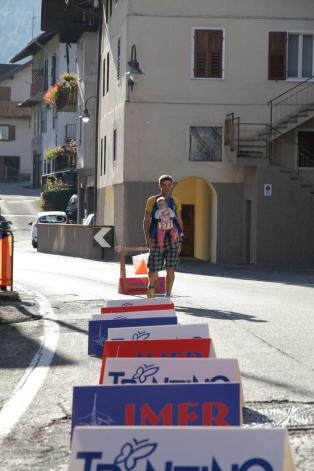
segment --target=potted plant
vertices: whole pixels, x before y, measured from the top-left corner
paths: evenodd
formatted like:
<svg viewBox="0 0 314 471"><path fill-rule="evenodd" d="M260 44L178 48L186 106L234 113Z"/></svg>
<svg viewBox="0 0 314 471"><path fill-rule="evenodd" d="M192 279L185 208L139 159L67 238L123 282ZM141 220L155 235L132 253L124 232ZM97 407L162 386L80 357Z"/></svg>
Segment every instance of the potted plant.
<svg viewBox="0 0 314 471"><path fill-rule="evenodd" d="M76 74L67 72L61 75L59 81L50 87L45 94L43 98L44 102L49 105L55 107L60 110L69 105L72 107L69 111L75 111L71 109L76 106L78 84L77 83L77 78Z"/></svg>

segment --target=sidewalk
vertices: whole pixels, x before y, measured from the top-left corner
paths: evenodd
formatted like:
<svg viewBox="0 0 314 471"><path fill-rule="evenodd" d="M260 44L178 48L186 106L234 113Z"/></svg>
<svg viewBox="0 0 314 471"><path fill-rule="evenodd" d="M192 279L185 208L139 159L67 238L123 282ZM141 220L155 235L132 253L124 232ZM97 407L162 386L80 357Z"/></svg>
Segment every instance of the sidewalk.
<svg viewBox="0 0 314 471"><path fill-rule="evenodd" d="M31 320L41 319L41 315L39 313L39 307L35 300L34 296L25 293L20 291L10 292L11 291L4 292L0 291L0 324L10 324L24 322Z"/></svg>

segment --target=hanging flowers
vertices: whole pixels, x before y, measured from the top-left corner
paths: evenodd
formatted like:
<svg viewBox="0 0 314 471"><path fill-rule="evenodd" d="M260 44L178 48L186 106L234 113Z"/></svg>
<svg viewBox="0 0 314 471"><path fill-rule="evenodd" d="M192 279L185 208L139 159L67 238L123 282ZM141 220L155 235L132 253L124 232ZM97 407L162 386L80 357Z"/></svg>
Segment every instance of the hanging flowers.
<svg viewBox="0 0 314 471"><path fill-rule="evenodd" d="M57 106L59 101L63 102L67 100L72 103L76 103L76 97L78 85L77 82L77 74L65 72L60 76L60 80L49 88L43 97L44 102L48 105L53 106Z"/></svg>

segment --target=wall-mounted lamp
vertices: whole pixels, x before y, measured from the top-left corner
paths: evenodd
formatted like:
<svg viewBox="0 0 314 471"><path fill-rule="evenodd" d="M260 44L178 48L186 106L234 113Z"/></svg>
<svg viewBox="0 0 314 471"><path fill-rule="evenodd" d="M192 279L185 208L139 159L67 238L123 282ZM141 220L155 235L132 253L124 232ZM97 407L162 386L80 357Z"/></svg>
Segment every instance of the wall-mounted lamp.
<svg viewBox="0 0 314 471"><path fill-rule="evenodd" d="M84 109L81 115L79 115L79 118L82 119L83 123L88 123L90 120L90 115L87 106L88 101L93 98L97 99L97 97L95 96L91 96L87 98L84 105Z"/></svg>
<svg viewBox="0 0 314 471"><path fill-rule="evenodd" d="M134 84L136 80L139 75L143 75L143 73L139 66L139 62L137 60L137 56L136 47L137 46L133 45L131 51L131 59L128 63L130 67L130 70L126 73L128 80L128 85L131 89L132 92L133 90Z"/></svg>

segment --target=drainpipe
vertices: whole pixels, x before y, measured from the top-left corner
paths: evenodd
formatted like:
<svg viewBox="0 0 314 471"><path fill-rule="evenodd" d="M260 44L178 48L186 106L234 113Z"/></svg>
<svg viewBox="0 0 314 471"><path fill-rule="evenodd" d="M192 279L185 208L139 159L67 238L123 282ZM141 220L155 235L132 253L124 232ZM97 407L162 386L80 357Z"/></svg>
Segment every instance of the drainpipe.
<svg viewBox="0 0 314 471"><path fill-rule="evenodd" d="M100 87L101 65L101 52L102 36L103 14L103 6L101 2L100 7L99 19L98 38L98 60L97 83L97 90L96 94L97 98L96 103L96 126L95 139L96 143L95 152L95 170L94 193L94 207L95 221L97 224L97 192L98 186L97 182L98 176L98 159L99 147L98 143L99 133L99 121L100 99Z"/></svg>

